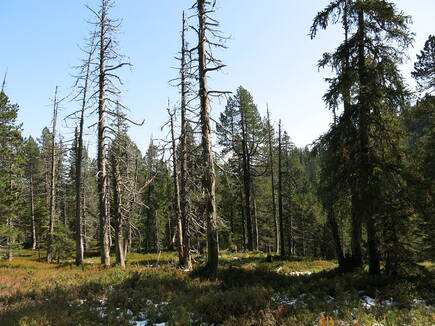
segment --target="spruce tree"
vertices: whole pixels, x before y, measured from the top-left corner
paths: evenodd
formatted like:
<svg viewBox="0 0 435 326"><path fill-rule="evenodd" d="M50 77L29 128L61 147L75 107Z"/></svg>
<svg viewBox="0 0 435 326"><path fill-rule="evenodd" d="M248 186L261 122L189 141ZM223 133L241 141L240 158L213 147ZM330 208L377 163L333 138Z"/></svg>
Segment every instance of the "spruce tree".
<svg viewBox="0 0 435 326"><path fill-rule="evenodd" d="M23 192L22 182L23 172L22 168L23 160L22 148L23 144L21 133L21 125L17 123L18 105L10 103L9 99L2 89L0 93L0 245L6 248L6 258L10 261L13 257L13 250L15 247L16 241L20 231L17 227L19 220L24 215L22 198Z"/></svg>
<svg viewBox="0 0 435 326"><path fill-rule="evenodd" d="M343 103L344 110L338 118L336 128L340 128L340 138L346 138L338 150L348 157L343 176L350 185L352 192L353 225L364 223L367 230L367 246L370 272L375 274L380 272L380 234L383 239L383 254L387 261L396 261L400 241L396 238L399 233L397 229L404 219L391 213L391 211L399 211L395 200L401 193L400 188L405 187L400 176L402 158L401 144L402 134L397 122L396 112L405 106L408 94L398 67L402 63L405 56L404 51L412 42L412 36L408 29L409 17L398 11L393 3L383 0L345 0L333 2L315 17L310 36L315 37L319 29L325 29L330 21L342 20L345 31L345 41L339 45L334 53L326 53L319 63L320 67L330 66L336 73L335 77L328 79L330 87L324 98L328 105L336 111ZM358 238L361 231L355 227L354 239ZM343 146L343 144L355 144L352 146ZM397 214L403 217L404 211Z"/></svg>

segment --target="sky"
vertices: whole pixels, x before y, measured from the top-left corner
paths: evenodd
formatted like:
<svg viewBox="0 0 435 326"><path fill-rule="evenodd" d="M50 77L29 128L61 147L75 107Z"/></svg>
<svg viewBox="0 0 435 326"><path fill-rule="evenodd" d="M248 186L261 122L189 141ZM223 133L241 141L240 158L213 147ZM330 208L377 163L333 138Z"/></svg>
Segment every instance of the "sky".
<svg viewBox="0 0 435 326"><path fill-rule="evenodd" d="M267 103L274 121L281 119L284 127L296 145L300 147L310 144L328 129L332 118L321 98L327 87L324 78L330 75L330 71L318 71L317 62L323 52L332 51L343 38L339 27L333 27L321 32L316 39L310 40L308 34L314 15L328 4L329 0L218 0L214 17L220 21L222 32L232 38L227 43L228 48L215 54L228 66L222 72L212 73L209 83L212 89L234 91L241 85L250 91L260 112L264 117ZM51 102L56 84L64 97L72 91L74 67L78 65L83 56L80 48L92 27L86 22L92 17L85 4L97 8L99 0L0 0L0 76L7 70L6 92L12 102L20 104L19 121L23 123L23 136L39 137L43 128L51 123ZM124 82L121 101L129 110L130 117L137 121L146 120L142 127L131 127L130 135L144 154L151 138L165 138L168 132L160 130L167 119L166 107L169 99L174 105L178 99L178 90L169 85L169 81L177 76L175 57L180 47L181 12L190 8L194 0L118 0L116 6L112 11L112 18L123 18L118 37L120 52L128 57L133 67L122 72ZM415 86L410 76L416 56L421 50L430 33L435 33L435 0L395 0L397 7L414 20L410 30L415 33L414 47L409 50L409 61L401 68L410 85ZM66 116L78 108L78 102L64 101L61 106L61 116ZM71 139L73 123L61 120L61 131L66 140ZM225 100L212 102L212 117L217 119L225 104ZM95 145L96 134L92 128L87 128L87 141L91 147ZM197 23L192 19L191 24Z"/></svg>

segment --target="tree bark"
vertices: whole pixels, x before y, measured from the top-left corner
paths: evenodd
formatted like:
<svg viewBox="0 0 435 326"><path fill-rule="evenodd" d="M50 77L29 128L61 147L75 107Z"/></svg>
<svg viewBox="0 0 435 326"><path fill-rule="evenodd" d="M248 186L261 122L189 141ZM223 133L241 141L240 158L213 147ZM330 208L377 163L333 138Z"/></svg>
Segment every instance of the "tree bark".
<svg viewBox="0 0 435 326"><path fill-rule="evenodd" d="M267 113L268 135L268 147L269 151L268 155L269 159L269 163L271 171L271 181L272 203L272 212L274 221L275 241L275 249L276 255L280 253L279 230L279 223L278 216L276 210L275 184L274 178L273 155L272 131L272 126L271 126L269 110L267 107Z"/></svg>
<svg viewBox="0 0 435 326"><path fill-rule="evenodd" d="M88 86L91 62L92 48L89 51L89 55L86 64L86 70L84 78L83 95L80 114L79 127L77 138L76 167L76 171L75 190L76 196L75 201L76 235L76 265L78 266L83 264L84 258L83 230L82 201L82 196L85 196L82 192L82 171L83 149L83 137L84 119L84 115L88 98L87 97Z"/></svg>
<svg viewBox="0 0 435 326"><path fill-rule="evenodd" d="M49 219L49 232L48 236L47 257L47 262L51 263L53 256L52 248L53 242L54 229L55 217L55 197L56 193L55 189L56 185L56 145L55 141L56 133L57 113L58 109L57 94L58 88L56 85L55 91L53 109L52 135L51 142L51 147L50 170L50 196Z"/></svg>
<svg viewBox="0 0 435 326"><path fill-rule="evenodd" d="M32 243L32 249L35 250L37 246L36 231L35 214L34 195L34 191L33 172L33 167L31 167L30 176L30 211L31 215Z"/></svg>
<svg viewBox="0 0 435 326"><path fill-rule="evenodd" d="M181 119L180 144L180 208L182 227L182 258L180 262L181 265L188 270L192 270L192 264L190 250L190 219L187 204L188 199L187 192L187 162L186 143L187 123L187 119L186 115L187 111L187 95L188 91L187 86L187 72L188 66L186 55L188 51L185 38L186 24L185 12L183 10L182 23L182 36L180 79L181 77Z"/></svg>
<svg viewBox="0 0 435 326"><path fill-rule="evenodd" d="M365 60L365 26L364 13L361 9L358 14L358 70L360 82L359 107L359 143L361 156L359 181L360 179L360 186L358 190L360 193L358 206L358 210L361 215L361 221L365 221L367 228L368 247L369 259L369 272L372 274L380 274L380 262L378 250L378 244L375 223L373 215L371 192L370 184L373 173L370 161L369 126L370 103L368 91L371 87Z"/></svg>
<svg viewBox="0 0 435 326"><path fill-rule="evenodd" d="M286 254L285 250L284 237L284 228L283 213L282 190L282 139L281 124L281 120L279 121L278 140L278 214L279 218L280 240L280 254L283 258Z"/></svg>
<svg viewBox="0 0 435 326"><path fill-rule="evenodd" d="M182 216L181 209L180 194L178 174L177 165L177 153L175 135L173 114L170 113L168 107L168 112L170 116L171 137L172 149L173 178L174 194L174 203L176 218L175 217L176 225L176 246L179 257L180 266L182 265L184 256L183 253L183 237L182 222L181 218Z"/></svg>
<svg viewBox="0 0 435 326"><path fill-rule="evenodd" d="M118 160L116 157L116 153L114 153L112 158L113 180L113 198L115 218L114 224L115 238L115 246L116 264L123 268L125 267L125 253L123 232L123 228L124 220L122 210L121 208L122 204L122 198L120 181L120 173L119 169Z"/></svg>
<svg viewBox="0 0 435 326"><path fill-rule="evenodd" d="M110 232L109 209L108 186L107 171L106 126L106 98L105 91L106 75L105 60L106 62L105 50L107 45L105 35L106 20L107 8L103 2L101 9L101 14L99 28L99 79L98 84L99 88L98 111L98 133L97 156L98 179L99 211L99 234L100 246L101 264L106 267L110 266Z"/></svg>
<svg viewBox="0 0 435 326"><path fill-rule="evenodd" d="M200 115L201 125L202 153L204 168L203 179L202 181L204 193L204 212L207 223L207 233L208 257L207 266L211 275L216 275L218 264L218 238L215 193L215 176L212 147L211 130L210 126L209 105L207 81L207 68L206 51L205 47L207 42L205 33L206 31L206 19L205 0L198 0L197 5L199 24L198 34L199 38L198 48L199 88L199 93L201 109Z"/></svg>
<svg viewBox="0 0 435 326"><path fill-rule="evenodd" d="M338 263L339 263L339 267L343 268L344 266L344 257L340 239L338 227L333 211L332 207L331 209L328 210L327 215L329 226L330 224L331 231L334 241Z"/></svg>
<svg viewBox="0 0 435 326"><path fill-rule="evenodd" d="M242 139L242 161L243 183L244 196L245 210L245 217L247 232L247 249L251 251L254 249L252 217L251 202L251 180L250 165L248 151L246 132L245 116L242 108L240 108L241 119Z"/></svg>

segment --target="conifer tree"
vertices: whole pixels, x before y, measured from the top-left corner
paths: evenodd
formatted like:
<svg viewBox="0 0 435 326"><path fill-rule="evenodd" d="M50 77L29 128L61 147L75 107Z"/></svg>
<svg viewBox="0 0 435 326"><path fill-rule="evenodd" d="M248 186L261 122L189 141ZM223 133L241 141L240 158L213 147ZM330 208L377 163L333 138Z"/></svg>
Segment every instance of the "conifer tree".
<svg viewBox="0 0 435 326"><path fill-rule="evenodd" d="M400 148L402 138L394 113L405 106L407 93L398 68L404 57L404 50L412 43L412 36L408 29L409 17L398 11L395 5L385 0L345 0L333 2L315 17L310 36L315 37L319 29L325 29L330 21L336 22L345 5L344 27L346 34L345 42L339 46L335 53L326 53L319 63L320 67L330 66L337 72L336 77L329 79L330 88L323 99L335 110L343 103L344 109L337 122L337 128L341 129L343 137L347 137L345 144L354 144L358 146L340 146L341 152L352 159L346 163L351 168L344 168L344 177L351 186L352 196L353 224L358 225L361 221L365 224L367 231L367 246L370 272L375 274L380 272L380 239L379 226L384 232L384 257L398 257L392 252L398 249L397 230L389 231L393 217L385 208L394 205L392 200L397 194L397 190L404 186L400 180L399 170L402 160ZM353 235L357 243L361 232L357 226ZM360 253L353 257L359 260ZM389 191L381 191L382 187ZM396 248L390 244L395 243Z"/></svg>
<svg viewBox="0 0 435 326"><path fill-rule="evenodd" d="M41 172L40 151L38 145L35 140L30 136L26 141L24 151L25 159L25 163L24 170L27 183L29 204L28 206L29 210L30 229L31 239L31 248L36 250L37 246L37 234L36 207L38 203L38 182L40 177Z"/></svg>
<svg viewBox="0 0 435 326"><path fill-rule="evenodd" d="M225 109L220 118L220 125L217 129L221 145L224 146L225 153L230 153L237 159L238 163L241 167L241 173L239 181L243 191L244 220L245 220L247 232L247 250L258 250L257 216L255 208L254 187L254 179L256 175L255 169L258 164L260 147L265 141L265 132L263 124L257 108L250 93L242 87L239 87L234 95L229 98Z"/></svg>
<svg viewBox="0 0 435 326"><path fill-rule="evenodd" d="M15 247L15 243L20 231L17 227L18 219L24 215L22 198L23 192L22 181L23 173L22 168L23 160L22 149L23 143L21 133L21 125L17 123L18 105L10 103L9 99L2 89L0 92L0 245L6 247L6 257L10 262L13 258L13 250Z"/></svg>

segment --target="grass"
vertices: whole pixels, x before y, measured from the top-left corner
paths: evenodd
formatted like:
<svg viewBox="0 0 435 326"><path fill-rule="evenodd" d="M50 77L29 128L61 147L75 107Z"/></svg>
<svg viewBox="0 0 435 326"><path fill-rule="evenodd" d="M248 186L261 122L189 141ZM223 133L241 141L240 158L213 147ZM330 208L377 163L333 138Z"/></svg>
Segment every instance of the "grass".
<svg viewBox="0 0 435 326"><path fill-rule="evenodd" d="M104 269L99 266L97 258L86 259L86 264L82 269L68 262L58 265L40 262L35 252L24 250L18 252L13 262L0 262L0 325L135 325L134 320L147 320L149 325L161 323L172 325L198 325L205 324L246 325L326 325L326 315L333 319L335 325L386 325L435 325L435 304L434 263L426 262L412 275L406 278L389 279L381 276L375 277L362 273L340 275L334 270L336 263L329 261L300 259L267 261L264 253L221 253L219 274L216 280L211 281L197 277L198 273L186 273L176 267L176 253L148 254L129 254L127 269L116 268ZM203 260L199 256L194 258L199 263ZM311 272L312 274L299 274L294 272ZM370 297L376 300L373 304Z"/></svg>

